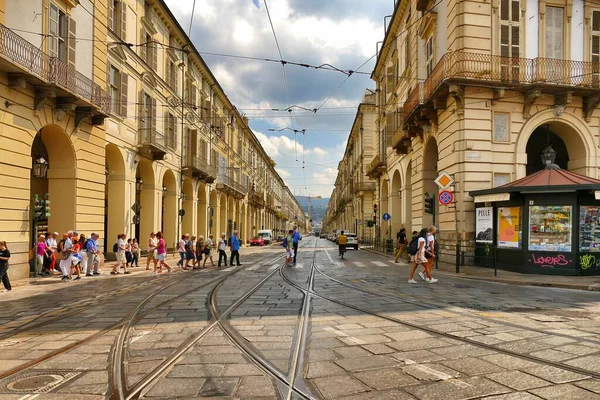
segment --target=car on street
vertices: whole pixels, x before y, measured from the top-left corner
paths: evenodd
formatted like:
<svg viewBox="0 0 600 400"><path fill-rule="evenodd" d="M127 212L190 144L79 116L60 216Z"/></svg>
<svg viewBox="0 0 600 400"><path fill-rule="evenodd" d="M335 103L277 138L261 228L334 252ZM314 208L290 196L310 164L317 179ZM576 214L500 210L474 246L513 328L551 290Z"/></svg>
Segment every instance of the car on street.
<svg viewBox="0 0 600 400"><path fill-rule="evenodd" d="M273 234L272 230L259 230L257 233L258 237L262 238L264 240L264 244L268 245L271 244L271 243L273 239Z"/></svg>
<svg viewBox="0 0 600 400"><path fill-rule="evenodd" d="M256 236L251 239L250 240L250 246L263 246L265 245L265 241L264 238L257 236Z"/></svg>
<svg viewBox="0 0 600 400"><path fill-rule="evenodd" d="M324 239L322 238L327 238L327 234L325 233L321 233L320 236L320 238Z"/></svg>
<svg viewBox="0 0 600 400"><path fill-rule="evenodd" d="M345 233L345 234L347 237L347 243L346 247L349 248L353 248L354 250L358 250L359 248L357 235L354 233Z"/></svg>

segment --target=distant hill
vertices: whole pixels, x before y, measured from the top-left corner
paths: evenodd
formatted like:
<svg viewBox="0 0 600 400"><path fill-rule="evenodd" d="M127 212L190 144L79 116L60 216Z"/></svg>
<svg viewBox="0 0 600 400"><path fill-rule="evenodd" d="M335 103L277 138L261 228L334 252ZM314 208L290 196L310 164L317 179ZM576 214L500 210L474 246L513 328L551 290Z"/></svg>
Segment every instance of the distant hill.
<svg viewBox="0 0 600 400"><path fill-rule="evenodd" d="M311 198L312 208L312 216L313 222L317 223L321 222L325 214L327 209L327 205L329 201L329 198L323 198L319 199L315 198ZM306 196L296 196L297 200L304 212L308 215L309 209L309 198Z"/></svg>

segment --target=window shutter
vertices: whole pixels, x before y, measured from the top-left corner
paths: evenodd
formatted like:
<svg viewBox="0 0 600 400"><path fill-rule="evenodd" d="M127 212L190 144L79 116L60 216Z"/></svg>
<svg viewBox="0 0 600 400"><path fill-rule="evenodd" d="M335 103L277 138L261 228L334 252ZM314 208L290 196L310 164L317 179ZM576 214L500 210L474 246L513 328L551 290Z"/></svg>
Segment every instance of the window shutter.
<svg viewBox="0 0 600 400"><path fill-rule="evenodd" d="M128 75L125 73L121 73L120 79L121 83L120 92L120 98L121 102L120 107L120 115L126 118L127 116L127 112L128 106L127 102L128 94Z"/></svg>
<svg viewBox="0 0 600 400"><path fill-rule="evenodd" d="M179 85L179 69L177 65L178 64L174 62L173 65L173 72L174 76L173 83L173 88L177 94L178 93L179 93L178 87Z"/></svg>
<svg viewBox="0 0 600 400"><path fill-rule="evenodd" d="M165 79L168 85L171 86L171 63L168 59L167 64L165 76Z"/></svg>
<svg viewBox="0 0 600 400"><path fill-rule="evenodd" d="M145 61L148 65L147 52L147 46L145 45L141 45L143 46L139 46L140 50L140 56L144 62ZM145 43L147 36L144 28L143 30L142 28L140 38L142 44Z"/></svg>
<svg viewBox="0 0 600 400"><path fill-rule="evenodd" d="M600 84L600 11L592 11L592 21L591 44L591 51L592 73L592 85L597 88Z"/></svg>
<svg viewBox="0 0 600 400"><path fill-rule="evenodd" d="M507 80L518 81L519 77L519 61L516 59L520 57L520 21L521 13L519 0L500 0L500 54L503 58L501 61L501 75L503 80Z"/></svg>
<svg viewBox="0 0 600 400"><path fill-rule="evenodd" d="M150 126L153 135L156 128L156 119L157 115L156 110L156 103L157 103L155 98L151 98L151 108L149 114L150 122Z"/></svg>
<svg viewBox="0 0 600 400"><path fill-rule="evenodd" d="M151 41L151 43L149 43L149 51L151 51L152 61L151 67L156 73L158 70L157 66L158 64L157 56L158 50L158 44Z"/></svg>
<svg viewBox="0 0 600 400"><path fill-rule="evenodd" d="M548 58L557 59L562 59L563 55L564 19L564 9L560 7L546 7L546 19L545 17L546 24L545 30L546 48L546 52L545 56Z"/></svg>
<svg viewBox="0 0 600 400"><path fill-rule="evenodd" d="M197 105L197 88L194 86L196 85L190 85L191 91L191 98L192 106L196 107Z"/></svg>
<svg viewBox="0 0 600 400"><path fill-rule="evenodd" d="M49 31L50 35L49 40L49 49L51 57L58 57L58 41L57 37L59 34L59 12L57 7L51 3L49 13L50 13L49 24Z"/></svg>
<svg viewBox="0 0 600 400"><path fill-rule="evenodd" d="M76 50L76 22L73 18L69 17L68 20L68 64L74 68L75 68L76 62L75 52Z"/></svg>
<svg viewBox="0 0 600 400"><path fill-rule="evenodd" d="M124 41L128 40L127 39L126 28L126 17L127 5L125 1L121 1L120 5L121 11L120 35L121 39Z"/></svg>
<svg viewBox="0 0 600 400"><path fill-rule="evenodd" d="M141 135L145 135L144 129L146 121L145 120L146 113L144 105L144 92L140 90L138 97L138 103L136 108L137 110L138 126L138 130L139 130Z"/></svg>
<svg viewBox="0 0 600 400"><path fill-rule="evenodd" d="M113 18L114 12L114 0L109 0L108 3L108 27L109 29L114 31L114 22Z"/></svg>

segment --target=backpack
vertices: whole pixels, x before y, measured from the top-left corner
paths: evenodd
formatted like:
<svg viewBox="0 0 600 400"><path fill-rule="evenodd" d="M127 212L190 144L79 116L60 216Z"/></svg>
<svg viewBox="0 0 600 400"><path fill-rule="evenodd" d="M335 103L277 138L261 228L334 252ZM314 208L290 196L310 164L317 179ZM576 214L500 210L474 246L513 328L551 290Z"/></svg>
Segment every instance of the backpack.
<svg viewBox="0 0 600 400"><path fill-rule="evenodd" d="M64 239L61 239L58 244L57 248L57 252L60 253L62 251L65 241Z"/></svg>
<svg viewBox="0 0 600 400"><path fill-rule="evenodd" d="M410 242L408 247L408 251L409 255L416 255L418 250L418 241L419 237L414 237L416 238L412 238Z"/></svg>
<svg viewBox="0 0 600 400"><path fill-rule="evenodd" d="M120 250L119 249L118 243L115 243L113 246L113 252L116 253Z"/></svg>
<svg viewBox="0 0 600 400"><path fill-rule="evenodd" d="M287 239L287 237L283 239L282 246L283 248L287 248L287 242L288 244Z"/></svg>

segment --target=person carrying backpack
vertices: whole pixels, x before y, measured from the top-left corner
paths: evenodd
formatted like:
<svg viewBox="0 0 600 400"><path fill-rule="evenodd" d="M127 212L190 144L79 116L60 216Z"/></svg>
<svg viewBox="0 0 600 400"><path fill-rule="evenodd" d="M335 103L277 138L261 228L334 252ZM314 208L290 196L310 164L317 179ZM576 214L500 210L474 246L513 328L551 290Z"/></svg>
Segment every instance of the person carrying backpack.
<svg viewBox="0 0 600 400"><path fill-rule="evenodd" d="M294 232L293 230L289 230L288 234L287 234L282 243L282 247L285 249L286 255L286 266L294 265L292 263L292 236Z"/></svg>
<svg viewBox="0 0 600 400"><path fill-rule="evenodd" d="M410 258L407 249L407 245L408 243L406 235L406 230L407 229L403 228L398 232L397 237L397 249L395 258L394 262L398 264L398 260L402 254L406 253L408 262L410 262Z"/></svg>

